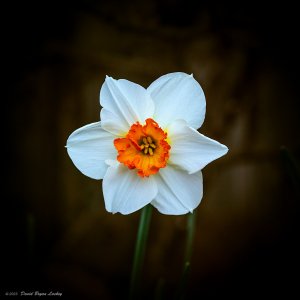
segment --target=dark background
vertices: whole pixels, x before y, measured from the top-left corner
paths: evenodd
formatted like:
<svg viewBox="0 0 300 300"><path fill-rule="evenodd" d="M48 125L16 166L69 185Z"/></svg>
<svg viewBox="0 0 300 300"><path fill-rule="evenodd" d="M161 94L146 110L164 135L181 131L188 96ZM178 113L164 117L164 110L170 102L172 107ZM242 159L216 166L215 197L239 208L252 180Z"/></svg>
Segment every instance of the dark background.
<svg viewBox="0 0 300 300"><path fill-rule="evenodd" d="M287 2L267 4L250 1L233 5L208 1L151 0L121 2L116 0L104 1L87 0L74 3L50 1L30 2L11 2L1 5L1 32L3 92L2 97L2 191L1 296L6 292L59 291L68 299L124 299L127 294L139 212L126 216L109 214L105 211L100 183L85 177L74 167L64 148L68 135L77 128L99 120L99 91L106 74L116 78L125 78L147 87L156 78L169 72L180 71L191 73L201 83L207 98L206 120L200 132L229 146L229 154L204 168L204 197L197 211L196 234L189 283L186 298L191 299L278 297L285 299L295 298L299 291L297 273L299 269L298 251L299 179L299 75L299 11ZM152 299L158 282L163 282L163 298L173 300L182 269L185 235L186 216L164 216L154 210L143 276L143 299Z"/></svg>

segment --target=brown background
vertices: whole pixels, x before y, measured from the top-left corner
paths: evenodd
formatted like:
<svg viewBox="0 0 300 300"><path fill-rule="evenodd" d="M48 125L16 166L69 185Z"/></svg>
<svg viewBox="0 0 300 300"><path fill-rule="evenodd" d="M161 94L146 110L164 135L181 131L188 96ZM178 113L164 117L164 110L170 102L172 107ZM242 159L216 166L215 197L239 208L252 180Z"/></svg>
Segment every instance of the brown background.
<svg viewBox="0 0 300 300"><path fill-rule="evenodd" d="M139 212L126 216L109 214L105 211L100 183L85 177L73 165L64 148L68 135L77 128L99 120L99 91L106 74L116 78L125 78L147 87L156 78L169 72L180 71L192 73L201 84L207 97L207 115L200 132L229 146L229 154L204 168L204 197L197 211L196 233L187 299L238 298L278 295L287 300L298 291L296 279L293 273L299 267L296 243L298 239L299 185L293 174L299 160L299 105L298 16L295 9L287 4L264 6L251 2L233 6L217 3L168 0L119 2L115 0L105 2L90 0L70 4L45 1L38 3L12 3L2 9L3 49L2 61L4 82L2 138L4 187L2 200L3 242L1 294L7 291L60 291L68 299L125 299L127 293ZM164 216L154 210L143 276L143 299L152 299L158 282L164 282L164 299L173 299L181 272L184 246L186 216ZM286 147L296 163L291 165L280 150L281 145Z"/></svg>

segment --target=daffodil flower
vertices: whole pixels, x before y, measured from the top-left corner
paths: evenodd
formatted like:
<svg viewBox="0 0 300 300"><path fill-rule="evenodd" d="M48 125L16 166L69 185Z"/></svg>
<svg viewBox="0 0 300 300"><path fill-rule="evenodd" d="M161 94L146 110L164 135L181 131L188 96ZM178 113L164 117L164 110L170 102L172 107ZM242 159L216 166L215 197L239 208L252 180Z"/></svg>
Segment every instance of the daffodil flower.
<svg viewBox="0 0 300 300"><path fill-rule="evenodd" d="M73 132L67 140L67 151L75 166L85 175L94 179L103 179L103 191L106 210L113 213L129 214L140 209L150 203L162 214L179 215L191 212L199 205L203 195L203 182L201 170L209 163L227 153L228 148L220 143L201 134L196 130L201 126L205 118L206 104L205 98L202 88L192 75L178 72L165 75L157 79L146 89L139 85L124 79L116 80L107 76L100 92L100 103L102 107L100 115L101 121L84 126Z"/></svg>

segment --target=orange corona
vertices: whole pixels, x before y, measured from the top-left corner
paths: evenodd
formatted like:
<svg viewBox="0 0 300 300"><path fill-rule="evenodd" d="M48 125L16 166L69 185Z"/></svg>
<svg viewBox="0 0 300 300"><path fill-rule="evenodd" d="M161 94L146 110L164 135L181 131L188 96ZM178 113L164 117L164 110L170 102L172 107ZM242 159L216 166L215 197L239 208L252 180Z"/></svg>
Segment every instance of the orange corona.
<svg viewBox="0 0 300 300"><path fill-rule="evenodd" d="M169 151L171 147L166 140L167 138L167 133L163 131L153 119L148 118L145 125L142 125L138 122L132 125L125 138L118 138L114 140L114 145L118 152L118 156L117 157L118 161L124 164L129 168L138 170L138 175L142 177L147 177L158 172L160 168L164 168L166 165L169 158Z"/></svg>

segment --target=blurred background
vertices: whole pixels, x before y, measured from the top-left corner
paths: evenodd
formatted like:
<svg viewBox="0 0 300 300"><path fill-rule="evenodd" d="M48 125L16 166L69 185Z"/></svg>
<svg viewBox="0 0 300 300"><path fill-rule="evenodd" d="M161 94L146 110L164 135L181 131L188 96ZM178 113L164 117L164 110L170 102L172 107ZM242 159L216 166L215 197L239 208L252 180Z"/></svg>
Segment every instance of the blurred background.
<svg viewBox="0 0 300 300"><path fill-rule="evenodd" d="M196 232L186 299L212 299L222 297L241 299L259 296L290 298L299 292L299 282L294 274L299 270L298 232L299 198L299 95L299 12L287 2L269 6L251 1L232 6L227 3L185 0L103 1L90 0L71 3L45 0L38 2L11 2L1 6L3 95L2 134L3 169L1 267L1 297L5 291L59 291L68 299L125 299L127 294L135 240L140 212L125 216L119 214L113 215L105 211L101 187L103 183L85 177L74 167L64 148L68 136L79 127L99 120L99 92L106 75L136 82L146 87L159 76L171 72L180 71L193 74L203 87L207 102L206 119L200 132L229 146L229 154L204 168L204 197L197 211ZM142 281L144 299L153 299L158 283L163 283L163 299L173 299L181 276L186 229L186 216L166 216L153 211L150 233Z"/></svg>

